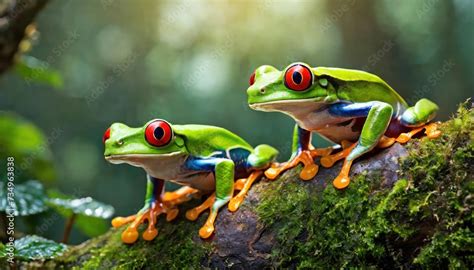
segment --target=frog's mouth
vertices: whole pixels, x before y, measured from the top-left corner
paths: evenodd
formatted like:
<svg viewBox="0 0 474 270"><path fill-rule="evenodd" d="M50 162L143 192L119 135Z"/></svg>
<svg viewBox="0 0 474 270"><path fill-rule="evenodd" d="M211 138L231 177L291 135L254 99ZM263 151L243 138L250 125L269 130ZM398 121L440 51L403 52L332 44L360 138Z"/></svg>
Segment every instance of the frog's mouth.
<svg viewBox="0 0 474 270"><path fill-rule="evenodd" d="M143 166L153 162L158 163L172 160L176 158L185 155L181 152L171 152L173 153L161 154L126 154L110 155L106 155L105 158L107 161L113 164L119 164L126 163L138 167L143 167Z"/></svg>
<svg viewBox="0 0 474 270"><path fill-rule="evenodd" d="M248 105L253 109L261 111L270 112L280 112L288 114L295 115L303 114L316 111L321 109L327 105L327 104L320 100L312 98L313 99L304 99L284 100L272 101L260 103L253 103Z"/></svg>

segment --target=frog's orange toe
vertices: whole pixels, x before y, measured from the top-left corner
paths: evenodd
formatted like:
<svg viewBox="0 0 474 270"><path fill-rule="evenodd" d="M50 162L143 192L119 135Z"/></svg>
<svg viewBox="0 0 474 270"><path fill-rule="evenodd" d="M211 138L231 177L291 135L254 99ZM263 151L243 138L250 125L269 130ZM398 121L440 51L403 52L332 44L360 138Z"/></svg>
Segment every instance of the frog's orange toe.
<svg viewBox="0 0 474 270"><path fill-rule="evenodd" d="M124 225L125 224L132 222L136 217L136 215L130 215L132 216L124 217L117 217L113 219L111 223L114 228L117 228Z"/></svg>
<svg viewBox="0 0 474 270"><path fill-rule="evenodd" d="M214 231L214 227L213 224L208 224L206 223L199 231L199 233L200 237L204 239L208 238L212 235Z"/></svg>
<svg viewBox="0 0 474 270"><path fill-rule="evenodd" d="M427 133L427 137L431 139L433 139L437 138L442 134L441 131L437 130L435 131L433 131L429 133Z"/></svg>
<svg viewBox="0 0 474 270"><path fill-rule="evenodd" d="M228 204L228 207L229 211L234 212L239 208L242 203L244 198L240 196L236 196L230 200Z"/></svg>
<svg viewBox="0 0 474 270"><path fill-rule="evenodd" d="M333 159L332 156L324 156L326 157L322 157L320 160L321 165L326 168L329 168L333 166L336 160Z"/></svg>
<svg viewBox="0 0 474 270"><path fill-rule="evenodd" d="M195 221L198 217L200 213L200 212L197 211L193 209L187 211L185 216L186 216L187 219L191 221Z"/></svg>
<svg viewBox="0 0 474 270"><path fill-rule="evenodd" d="M158 234L158 230L155 228L153 227L149 228L143 232L142 236L144 240L149 241L153 240Z"/></svg>
<svg viewBox="0 0 474 270"><path fill-rule="evenodd" d="M319 168L320 167L315 164L313 163L314 164L309 164L304 167L300 173L300 178L305 181L310 180L314 178L318 172Z"/></svg>
<svg viewBox="0 0 474 270"><path fill-rule="evenodd" d="M274 180L281 172L281 170L280 170L276 167L271 167L267 169L264 174L265 174L266 178L271 179L269 180Z"/></svg>
<svg viewBox="0 0 474 270"><path fill-rule="evenodd" d="M166 219L168 222L174 220L177 216L179 212L180 211L176 208L175 208L168 210L166 214Z"/></svg>
<svg viewBox="0 0 474 270"><path fill-rule="evenodd" d="M400 134L396 140L398 142L403 144L408 142L411 138L411 136L407 133L403 133L401 134Z"/></svg>
<svg viewBox="0 0 474 270"><path fill-rule="evenodd" d="M128 228L122 233L121 238L124 243L131 244L137 241L139 235L137 230L134 228Z"/></svg>
<svg viewBox="0 0 474 270"><path fill-rule="evenodd" d="M439 123L435 122L436 123L431 123L426 126L425 127L425 134L426 134L428 138L433 139L437 138L441 135L441 131L439 130L438 129Z"/></svg>
<svg viewBox="0 0 474 270"><path fill-rule="evenodd" d="M350 183L350 179L348 175L341 174L336 177L333 182L333 186L338 189L343 189L347 187Z"/></svg>

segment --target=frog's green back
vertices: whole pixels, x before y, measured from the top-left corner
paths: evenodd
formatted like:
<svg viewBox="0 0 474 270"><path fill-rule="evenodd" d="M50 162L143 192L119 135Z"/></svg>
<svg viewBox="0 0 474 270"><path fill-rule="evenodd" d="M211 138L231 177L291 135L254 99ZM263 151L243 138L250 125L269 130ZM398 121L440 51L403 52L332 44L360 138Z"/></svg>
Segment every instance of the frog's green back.
<svg viewBox="0 0 474 270"><path fill-rule="evenodd" d="M385 102L394 106L400 104L403 106L408 107L406 101L384 81L379 77L373 74L364 71L348 69L321 67L317 67L313 69L316 76L326 76L333 79L338 85L338 89L337 94L340 99L356 102L364 102L377 100Z"/></svg>
<svg viewBox="0 0 474 270"><path fill-rule="evenodd" d="M235 148L242 148L252 152L253 148L244 140L235 134L223 128L205 125L194 125L173 125L174 132L184 138L187 148L191 155L200 156L208 156L217 151L223 151Z"/></svg>

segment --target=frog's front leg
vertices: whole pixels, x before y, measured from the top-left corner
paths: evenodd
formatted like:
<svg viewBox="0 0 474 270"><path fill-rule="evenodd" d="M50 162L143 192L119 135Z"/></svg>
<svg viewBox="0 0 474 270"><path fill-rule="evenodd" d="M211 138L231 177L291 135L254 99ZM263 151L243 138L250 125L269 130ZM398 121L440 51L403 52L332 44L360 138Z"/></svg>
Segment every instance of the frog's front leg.
<svg viewBox="0 0 474 270"><path fill-rule="evenodd" d="M301 162L304 166L300 174L300 178L304 180L309 180L313 178L317 173L319 168L314 162L313 158L317 156L323 156L328 155L332 152L333 148L314 149L311 144L311 132L302 128L295 124L293 135L292 155L289 161L282 164L276 164L270 168L265 171L265 176L270 179L273 180L284 171L288 169L292 168L296 166Z"/></svg>
<svg viewBox="0 0 474 270"><path fill-rule="evenodd" d="M231 159L223 158L207 158L201 159L197 158L193 158L187 160L187 166L192 169L198 171L210 171L214 173L215 179L215 193L208 198L205 203L197 208L191 210L186 213L187 219L194 219L205 209L209 207L210 208L210 212L206 222L199 231L200 238L207 238L211 236L214 231L214 225L219 209L224 205L230 201L234 191L234 172L235 164Z"/></svg>
<svg viewBox="0 0 474 270"><path fill-rule="evenodd" d="M393 110L392 106L383 102L375 101L373 102L360 103L354 104L340 103L331 105L329 110L332 114L343 117L367 117L361 132L358 142L353 145L334 155L326 156L321 158L321 164L325 167L331 167L336 161L345 157L345 160L342 168L339 174L333 182L334 186L339 189L342 189L348 186L350 182L349 174L352 163L355 159L373 149L379 142L386 130L392 117Z"/></svg>
<svg viewBox="0 0 474 270"><path fill-rule="evenodd" d="M155 226L157 218L160 214L166 214L167 221L173 220L178 215L178 209L173 205L168 205L162 202L162 196L164 189L164 181L147 175L147 189L144 207L135 215L127 217L117 217L112 220L112 225L116 228L131 222L131 223L121 235L122 241L129 244L134 243L138 238L138 226L148 220L148 228L143 233L143 239L149 241L153 240L157 236L158 232Z"/></svg>

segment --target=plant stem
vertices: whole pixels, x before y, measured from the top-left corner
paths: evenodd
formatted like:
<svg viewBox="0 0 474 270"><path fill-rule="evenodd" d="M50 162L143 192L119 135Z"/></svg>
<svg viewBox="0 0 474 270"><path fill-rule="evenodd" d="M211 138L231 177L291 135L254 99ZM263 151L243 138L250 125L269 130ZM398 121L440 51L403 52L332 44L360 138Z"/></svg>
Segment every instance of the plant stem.
<svg viewBox="0 0 474 270"><path fill-rule="evenodd" d="M66 224L65 225L65 226L62 243L67 244L69 238L70 232L71 234L72 227L74 223L76 218L76 214L74 212L68 219Z"/></svg>

